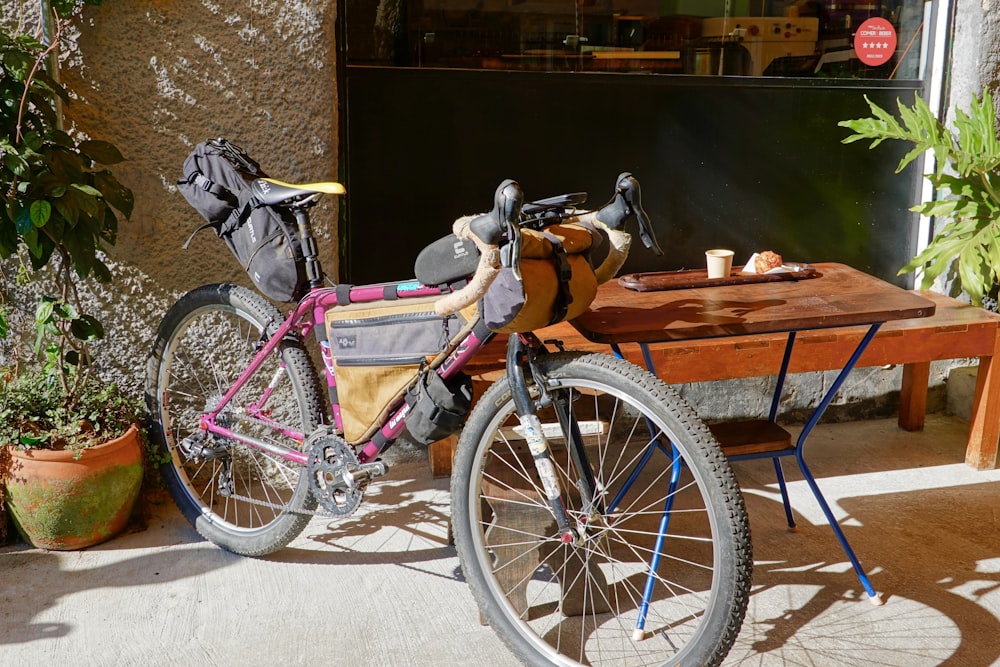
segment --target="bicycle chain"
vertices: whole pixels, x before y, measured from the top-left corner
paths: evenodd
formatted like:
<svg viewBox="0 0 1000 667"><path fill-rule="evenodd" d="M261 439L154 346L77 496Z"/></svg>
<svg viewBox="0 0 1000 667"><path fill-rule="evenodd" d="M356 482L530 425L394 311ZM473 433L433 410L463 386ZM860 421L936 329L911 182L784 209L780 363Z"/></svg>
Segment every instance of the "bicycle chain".
<svg viewBox="0 0 1000 667"><path fill-rule="evenodd" d="M283 505L253 498L234 493L231 493L224 496L228 498L245 502L255 505L262 506L281 511L287 511L294 514L298 514L324 517L329 518L335 518L336 515L321 508L311 510L303 508L298 509L294 509L288 504Z"/></svg>
<svg viewBox="0 0 1000 667"><path fill-rule="evenodd" d="M226 471L228 481L219 483L218 490L223 497L284 512L288 511L292 513L318 516L333 517L334 515L321 509L311 510L303 508L293 509L290 504L278 504L242 495L226 488L231 485L231 477ZM205 438L205 433L200 433L186 439L179 447L182 454L190 460L199 460L209 458L222 458L222 453L226 448L222 447L213 449L200 444Z"/></svg>
<svg viewBox="0 0 1000 667"><path fill-rule="evenodd" d="M220 487L220 491L227 498L245 502L255 505L302 515L318 516L326 518L335 518L347 516L353 513L360 504L363 493L371 478L386 474L387 470L382 462L355 467L355 472L362 468L369 474L360 476L361 480L355 489L357 495L349 508L345 507L338 511L332 511L322 506L322 500L314 487L309 491L321 504L317 509L294 508L289 504L280 504L241 495L231 491L227 493ZM357 466L357 458L353 456L346 456L347 451L353 453L347 443L337 436L329 434L315 434L306 440L311 450L311 464L305 468L312 477L316 474L318 465L331 456L329 449L332 445L336 451L334 458L343 457ZM311 479L310 485L315 486Z"/></svg>

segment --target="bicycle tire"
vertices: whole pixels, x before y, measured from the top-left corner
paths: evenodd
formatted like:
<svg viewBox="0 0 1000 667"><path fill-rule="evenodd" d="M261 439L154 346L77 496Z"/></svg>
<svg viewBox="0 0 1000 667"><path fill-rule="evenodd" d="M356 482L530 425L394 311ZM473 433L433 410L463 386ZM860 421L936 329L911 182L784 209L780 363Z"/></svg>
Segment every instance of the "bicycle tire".
<svg viewBox="0 0 1000 667"><path fill-rule="evenodd" d="M203 442L209 454L190 459L180 446L186 438L199 436L199 419L235 381L256 353L255 346L274 334L284 318L275 307L256 293L235 285L219 284L200 287L184 295L166 314L160 326L147 365L146 403L151 417L151 437L165 455L160 471L173 498L184 516L202 536L228 551L247 556L265 555L288 545L306 526L311 515L289 509L312 510L316 505L305 470L284 460L239 442L210 434ZM242 433L288 446L296 443L291 437L276 435L275 422L285 429L307 435L325 420L316 374L301 340L289 334L217 419ZM250 416L249 404L261 396L271 378L280 378L268 397L264 418L271 421L270 426Z"/></svg>
<svg viewBox="0 0 1000 667"><path fill-rule="evenodd" d="M530 665L719 665L733 645L746 613L753 565L748 519L742 497L729 464L706 426L676 392L650 373L626 361L602 354L560 353L537 360L549 394L567 399L585 440L585 449L604 510L584 511L575 487L580 478L550 406L538 408L576 540L570 547L560 543L553 512L546 502L526 442L517 435L518 421L505 375L484 393L468 419L458 445L451 483L454 539L464 573L483 616L512 651ZM656 448L649 425L668 437L673 447ZM642 631L636 630L644 598L648 606ZM672 494L667 480L672 471L681 475ZM661 554L658 569L648 561L655 550ZM639 468L639 477L629 486L627 472ZM654 453L643 467L636 464L647 450ZM659 534L667 535L660 548L655 547ZM628 485L627 493L615 504L615 497ZM669 516L665 532L659 522Z"/></svg>

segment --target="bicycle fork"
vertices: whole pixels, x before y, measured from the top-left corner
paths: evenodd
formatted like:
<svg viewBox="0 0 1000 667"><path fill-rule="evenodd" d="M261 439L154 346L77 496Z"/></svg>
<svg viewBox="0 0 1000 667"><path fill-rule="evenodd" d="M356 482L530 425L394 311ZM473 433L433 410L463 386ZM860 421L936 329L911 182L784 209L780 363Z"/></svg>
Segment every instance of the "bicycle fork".
<svg viewBox="0 0 1000 667"><path fill-rule="evenodd" d="M519 335L511 334L508 341L507 360L508 381L511 389L513 402L548 503L556 521L561 543L568 545L575 543L576 534L570 523L563 499L562 490L551 455L551 451L529 392L520 360L521 355L526 353L525 346ZM591 506L593 497L593 478L579 438L572 437L580 431L572 428L571 417L563 406L557 405L557 413L575 463L581 471L582 486L581 491L585 506Z"/></svg>

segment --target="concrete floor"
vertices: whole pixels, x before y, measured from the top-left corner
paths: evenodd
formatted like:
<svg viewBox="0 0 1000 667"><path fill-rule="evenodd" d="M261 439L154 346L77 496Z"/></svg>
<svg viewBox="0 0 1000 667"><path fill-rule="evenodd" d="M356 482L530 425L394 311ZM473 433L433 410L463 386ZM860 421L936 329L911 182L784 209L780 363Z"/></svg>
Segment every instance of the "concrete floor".
<svg viewBox="0 0 1000 667"><path fill-rule="evenodd" d="M359 515L343 523L315 520L292 546L265 559L241 559L200 540L169 502L152 507L147 527L80 552L46 552L15 544L0 549L0 665L184 665L504 666L517 664L488 627L482 627L445 530L449 507L446 479L432 479L423 461L395 465L388 479L370 491ZM769 461L738 462L734 466L747 498L755 547L754 591L744 628L725 665L900 666L982 667L1000 664L1000 471L976 472L963 464L966 424L942 415L930 415L924 433L903 433L889 419L819 426L806 456L859 557L887 604L879 608L869 604L833 535L791 460L785 465L800 531L788 533Z"/></svg>

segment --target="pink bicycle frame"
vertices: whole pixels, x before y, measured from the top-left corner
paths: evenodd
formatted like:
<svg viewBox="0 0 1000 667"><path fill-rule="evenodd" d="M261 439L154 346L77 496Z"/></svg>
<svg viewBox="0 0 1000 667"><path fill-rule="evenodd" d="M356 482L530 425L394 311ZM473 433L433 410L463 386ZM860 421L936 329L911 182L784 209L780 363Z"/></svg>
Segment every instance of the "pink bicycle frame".
<svg viewBox="0 0 1000 667"><path fill-rule="evenodd" d="M339 305L338 288L315 288L302 298L291 313L262 347L213 409L202 416L200 422L201 429L245 444L301 465L308 464L308 453L289 447L278 445L236 432L217 423L216 419L238 392L258 371L264 362L276 349L284 337L294 330L305 339L318 327L324 327L326 311ZM411 406L401 399L378 431L376 436L364 443L358 454L359 462L366 463L374 460L405 430L405 420ZM386 288L394 288L400 299L437 295L443 292L438 288L425 286L414 281L406 283L370 285L350 288L349 303L373 302L385 299ZM440 364L435 370L444 380L459 372L488 340L470 332ZM266 414L266 404L285 369L282 364L260 397L247 407L247 414L300 444L308 434L296 432L271 420ZM321 328L314 333L321 346L327 385L331 389L336 387L333 359ZM342 428L339 405L332 401L330 405L335 427L339 432Z"/></svg>

